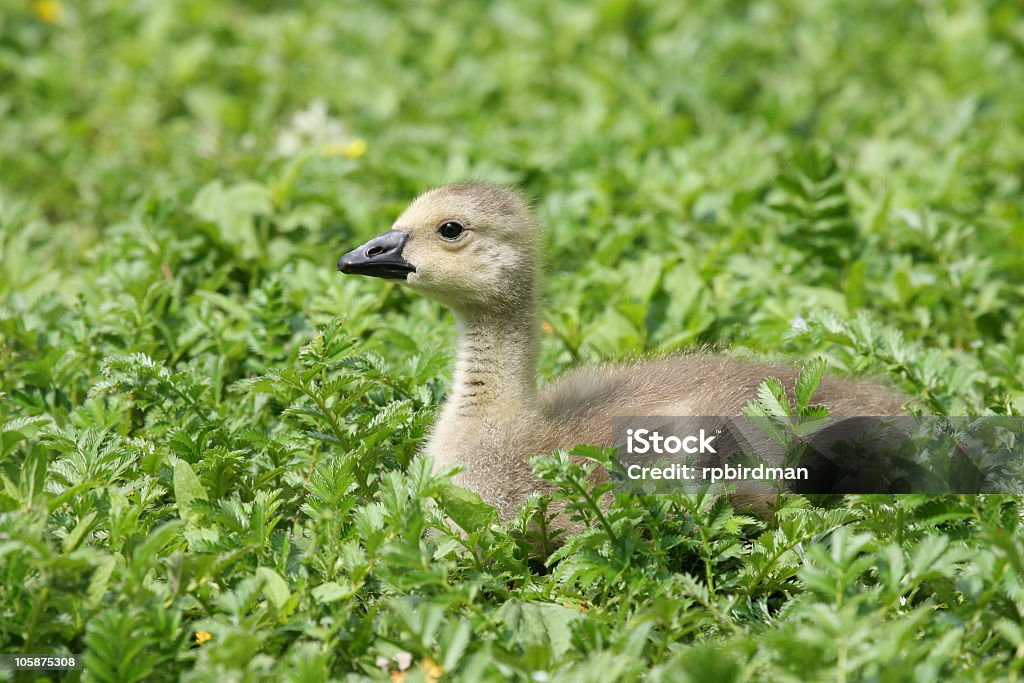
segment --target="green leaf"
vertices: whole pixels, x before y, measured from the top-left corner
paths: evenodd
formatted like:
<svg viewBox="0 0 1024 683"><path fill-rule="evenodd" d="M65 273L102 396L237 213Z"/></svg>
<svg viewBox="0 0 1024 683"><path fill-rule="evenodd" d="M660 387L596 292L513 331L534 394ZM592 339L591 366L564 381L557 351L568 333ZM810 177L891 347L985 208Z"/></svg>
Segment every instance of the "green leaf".
<svg viewBox="0 0 1024 683"><path fill-rule="evenodd" d="M850 268L847 277L845 288L845 294L847 309L852 313L863 307L866 301L867 277L867 261L864 259L858 259Z"/></svg>
<svg viewBox="0 0 1024 683"><path fill-rule="evenodd" d="M774 377L768 377L758 386L758 402L767 415L775 417L792 417L791 408L782 381Z"/></svg>
<svg viewBox="0 0 1024 683"><path fill-rule="evenodd" d="M803 415L805 410L810 404L810 400L820 384L826 368L826 361L819 356L806 362L801 368L797 376L795 389L796 407L796 415Z"/></svg>
<svg viewBox="0 0 1024 683"><path fill-rule="evenodd" d="M106 556L97 564L89 583L87 591L86 604L93 609L99 605L107 591L113 572L117 565L117 558L114 556Z"/></svg>
<svg viewBox="0 0 1024 683"><path fill-rule="evenodd" d="M195 197L191 209L197 217L215 226L214 236L224 246L230 249L243 258L250 259L262 255L264 247L260 244L254 228L254 217L262 215L270 215L273 210L273 202L269 190L259 183L248 181L226 187L221 180L214 180L202 188Z"/></svg>
<svg viewBox="0 0 1024 683"><path fill-rule="evenodd" d="M313 598L320 603L329 603L338 601L351 596L355 594L355 588L351 583L342 584L334 581L330 581L319 585L311 591Z"/></svg>
<svg viewBox="0 0 1024 683"><path fill-rule="evenodd" d="M291 596L291 593L287 583L281 575L271 568L267 567L259 567L256 571L256 576L262 579L263 583L263 590L267 597L277 609L282 609L288 602Z"/></svg>
<svg viewBox="0 0 1024 683"><path fill-rule="evenodd" d="M63 541L62 548L64 553L69 553L76 549L83 536L85 535L98 513L95 510L82 517L73 529Z"/></svg>
<svg viewBox="0 0 1024 683"><path fill-rule="evenodd" d="M554 658L562 657L571 648L572 626L584 616L577 610L549 603L518 600L509 600L498 609L497 616L505 625L508 630L511 641L522 647L537 646L548 646Z"/></svg>
<svg viewBox="0 0 1024 683"><path fill-rule="evenodd" d="M449 484L439 493L435 497L440 508L460 527L467 532L479 531L498 523L498 513L495 507L484 502L477 493L464 488Z"/></svg>
<svg viewBox="0 0 1024 683"><path fill-rule="evenodd" d="M201 516L192 506L193 502L197 500L208 500L207 492L189 464L186 460L178 459L175 463L174 467L173 482L175 497L180 518L187 523L197 523Z"/></svg>

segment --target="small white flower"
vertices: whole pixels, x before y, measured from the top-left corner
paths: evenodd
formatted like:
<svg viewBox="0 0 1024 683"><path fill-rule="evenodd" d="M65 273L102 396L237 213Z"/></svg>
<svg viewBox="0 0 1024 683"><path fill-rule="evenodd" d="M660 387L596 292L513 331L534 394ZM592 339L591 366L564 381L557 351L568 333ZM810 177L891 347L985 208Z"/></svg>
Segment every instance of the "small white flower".
<svg viewBox="0 0 1024 683"><path fill-rule="evenodd" d="M312 136L316 136L328 126L331 120L328 114L328 107L326 102L321 99L316 99L310 103L307 109L295 113L292 120L292 128L298 133Z"/></svg>
<svg viewBox="0 0 1024 683"><path fill-rule="evenodd" d="M545 683L550 680L550 676L547 671L540 670L532 672L531 677L533 681L537 681L539 683Z"/></svg>
<svg viewBox="0 0 1024 683"><path fill-rule="evenodd" d="M308 148L316 150L325 149L331 150L342 149L347 150L353 145L359 143L365 146L365 142L358 138L354 139L349 134L342 120L330 116L327 103L321 99L315 99L305 108L293 114L291 120L278 134L275 147L277 155L286 157L293 156ZM355 155L341 154L354 158L361 155L361 152Z"/></svg>
<svg viewBox="0 0 1024 683"><path fill-rule="evenodd" d="M395 654L393 658L397 664L400 671L404 671L409 668L412 662L413 656L410 652L401 651Z"/></svg>
<svg viewBox="0 0 1024 683"><path fill-rule="evenodd" d="M799 315L796 315L790 322L791 329L795 331L804 331L808 329L808 325L806 319Z"/></svg>
<svg viewBox="0 0 1024 683"><path fill-rule="evenodd" d="M277 155L286 157L295 155L302 149L302 141L299 135L295 132L291 130L283 130L278 136L276 146Z"/></svg>

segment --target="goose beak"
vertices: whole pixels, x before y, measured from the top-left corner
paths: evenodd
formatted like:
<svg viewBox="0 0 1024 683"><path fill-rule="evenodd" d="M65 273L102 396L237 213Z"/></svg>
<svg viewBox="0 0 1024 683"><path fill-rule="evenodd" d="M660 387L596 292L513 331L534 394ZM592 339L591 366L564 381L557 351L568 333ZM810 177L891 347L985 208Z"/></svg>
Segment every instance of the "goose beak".
<svg viewBox="0 0 1024 683"><path fill-rule="evenodd" d="M354 274L393 279L405 280L409 273L415 272L416 268L402 257L402 252L410 234L406 231L391 230L374 238L340 257L337 263L337 271L347 274Z"/></svg>

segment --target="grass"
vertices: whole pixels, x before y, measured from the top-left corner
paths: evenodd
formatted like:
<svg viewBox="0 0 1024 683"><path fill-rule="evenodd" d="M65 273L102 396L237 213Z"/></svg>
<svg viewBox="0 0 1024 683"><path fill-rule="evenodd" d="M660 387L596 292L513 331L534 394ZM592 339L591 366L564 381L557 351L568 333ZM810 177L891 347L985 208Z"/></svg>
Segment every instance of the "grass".
<svg viewBox="0 0 1024 683"><path fill-rule="evenodd" d="M0 642L0 653L85 653L85 671L60 675L90 681L552 680L1019 680L1024 659L1024 502L1014 497L851 496L829 509L789 496L772 526L718 503L677 496L622 496L604 515L580 482L586 471L560 453L538 462L538 473L558 484L588 528L548 556L531 554L517 533L546 503L538 499L508 526L415 455L450 378L451 320L440 308L394 285L338 276L332 266L339 253L384 230L414 193L443 182L471 178L517 183L533 196L548 228L543 371L549 378L577 364L705 345L743 356L826 360L836 373L884 376L933 414L1024 414L1024 99L1024 16L1015 2L696 2L355 3L183 2L4 2L0 20Z"/></svg>

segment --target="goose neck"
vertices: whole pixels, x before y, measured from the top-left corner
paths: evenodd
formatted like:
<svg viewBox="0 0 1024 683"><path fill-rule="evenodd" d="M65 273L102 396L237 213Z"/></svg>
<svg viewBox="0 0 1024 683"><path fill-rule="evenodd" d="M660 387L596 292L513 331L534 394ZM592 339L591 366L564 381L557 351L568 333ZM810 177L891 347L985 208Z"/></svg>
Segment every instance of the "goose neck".
<svg viewBox="0 0 1024 683"><path fill-rule="evenodd" d="M458 321L459 337L451 405L463 417L484 416L490 413L531 408L536 402L536 366L537 346L535 316L530 315L506 316L460 316Z"/></svg>

